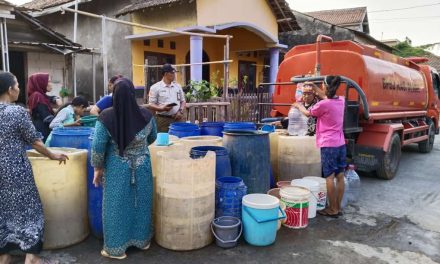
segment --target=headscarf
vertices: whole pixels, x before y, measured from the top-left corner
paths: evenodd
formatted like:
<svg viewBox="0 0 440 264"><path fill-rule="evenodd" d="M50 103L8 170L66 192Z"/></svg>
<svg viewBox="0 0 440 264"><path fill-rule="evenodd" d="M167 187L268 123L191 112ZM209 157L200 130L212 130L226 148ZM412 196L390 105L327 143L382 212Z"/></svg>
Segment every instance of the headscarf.
<svg viewBox="0 0 440 264"><path fill-rule="evenodd" d="M45 73L37 73L32 75L28 79L28 106L31 112L36 108L38 104L42 104L46 105L50 113L54 114L48 97L46 94L49 81L49 74Z"/></svg>
<svg viewBox="0 0 440 264"><path fill-rule="evenodd" d="M113 107L104 110L98 117L99 121L103 123L110 133L111 136L118 146L119 150L119 155L123 157L124 150L131 142L135 138L136 134L144 128L150 122L152 115L148 110L139 108L135 98L135 91L133 83L129 80L125 78L120 78L115 83L113 95Z"/></svg>

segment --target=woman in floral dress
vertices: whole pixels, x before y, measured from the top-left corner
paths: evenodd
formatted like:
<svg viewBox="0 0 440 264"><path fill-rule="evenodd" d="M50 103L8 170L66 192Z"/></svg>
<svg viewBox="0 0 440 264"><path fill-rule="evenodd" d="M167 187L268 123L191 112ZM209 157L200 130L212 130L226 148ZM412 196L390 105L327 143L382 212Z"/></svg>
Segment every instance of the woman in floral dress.
<svg viewBox="0 0 440 264"><path fill-rule="evenodd" d="M136 102L134 86L130 80L121 77L115 84L113 96L113 107L104 110L100 115L95 127L95 132L92 147L92 164L95 170L94 185L103 184L103 220L104 246L101 254L105 257L120 259L126 258L126 248L133 246L145 250L149 248L152 232L152 203L153 187L150 157L148 146L156 140L156 124L149 110L139 108Z"/></svg>
<svg viewBox="0 0 440 264"><path fill-rule="evenodd" d="M20 91L16 77L8 72L0 72L0 264L8 264L11 260L9 253L14 250L20 250L26 254L25 264L53 263L36 255L42 250L44 221L43 210L38 191L34 179L31 165L26 154L26 145L32 145L37 151L53 160L66 161L67 157L63 154L56 154L51 152L45 147L28 114L24 108L13 104L18 98Z"/></svg>

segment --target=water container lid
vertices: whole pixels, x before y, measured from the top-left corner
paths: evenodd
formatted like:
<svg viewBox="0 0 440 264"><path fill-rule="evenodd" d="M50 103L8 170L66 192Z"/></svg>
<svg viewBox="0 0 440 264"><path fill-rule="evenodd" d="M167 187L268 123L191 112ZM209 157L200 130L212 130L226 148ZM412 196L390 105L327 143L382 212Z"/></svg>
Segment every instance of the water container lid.
<svg viewBox="0 0 440 264"><path fill-rule="evenodd" d="M304 179L313 180L321 184L326 184L326 179L318 176L306 176L302 178Z"/></svg>
<svg viewBox="0 0 440 264"><path fill-rule="evenodd" d="M262 194L256 193L254 194L249 194L244 196L242 200L242 204L248 207L256 209L271 209L276 208L280 205L279 200L279 199L273 196L266 194Z"/></svg>
<svg viewBox="0 0 440 264"><path fill-rule="evenodd" d="M306 188L310 190L311 191L319 191L320 185L317 181L312 180L308 179L295 179L290 183L294 186L298 186Z"/></svg>
<svg viewBox="0 0 440 264"><path fill-rule="evenodd" d="M299 186L288 186L290 187L285 187L281 188L280 192L280 196L292 199L303 199L307 200L310 194L310 191L307 189L303 187Z"/></svg>

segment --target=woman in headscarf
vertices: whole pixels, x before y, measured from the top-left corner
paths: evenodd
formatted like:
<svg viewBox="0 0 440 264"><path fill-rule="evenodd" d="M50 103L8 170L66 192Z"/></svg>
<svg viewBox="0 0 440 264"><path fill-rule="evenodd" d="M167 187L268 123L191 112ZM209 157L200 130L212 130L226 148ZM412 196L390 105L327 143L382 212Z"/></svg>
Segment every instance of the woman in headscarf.
<svg viewBox="0 0 440 264"><path fill-rule="evenodd" d="M45 93L52 91L52 85L50 82L49 74L45 73L36 73L31 75L28 79L28 107L31 113L32 120L36 128L43 136L43 141L45 141L50 133L49 125L53 119L55 114L53 110L54 105L56 107L58 103L57 97L53 96L49 96Z"/></svg>
<svg viewBox="0 0 440 264"><path fill-rule="evenodd" d="M54 262L36 256L42 251L44 221L43 210L38 191L33 177L32 168L26 153L26 146L31 145L39 152L53 160L66 161L67 155L53 153L46 148L40 138L26 111L23 107L13 104L18 98L20 91L16 77L8 72L0 72L0 263L11 263L9 252L19 250L26 253L25 264L36 263L41 264Z"/></svg>
<svg viewBox="0 0 440 264"><path fill-rule="evenodd" d="M115 84L113 95L113 106L101 112L95 127L95 132L92 147L92 163L95 172L93 183L97 186L103 183L103 220L104 244L101 254L106 257L118 259L126 259L126 248L133 246L145 250L149 248L152 232L152 201L153 187L150 157L148 146L156 140L156 124L149 110L141 109L136 103L134 86L131 81L125 78L120 78Z"/></svg>

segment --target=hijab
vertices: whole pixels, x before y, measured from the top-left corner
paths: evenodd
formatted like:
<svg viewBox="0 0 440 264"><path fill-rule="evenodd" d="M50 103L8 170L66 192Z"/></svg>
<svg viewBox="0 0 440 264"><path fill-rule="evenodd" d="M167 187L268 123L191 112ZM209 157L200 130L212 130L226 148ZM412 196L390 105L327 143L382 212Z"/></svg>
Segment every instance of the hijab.
<svg viewBox="0 0 440 264"><path fill-rule="evenodd" d="M138 132L140 131L150 122L152 115L148 110L139 108L135 98L135 90L132 82L125 78L120 78L115 83L113 94L113 107L104 110L99 116L99 121L103 123L110 133L111 136L118 146L119 150L119 155L122 156L125 149L133 140Z"/></svg>
<svg viewBox="0 0 440 264"><path fill-rule="evenodd" d="M28 106L31 112L36 108L38 104L42 104L46 105L49 110L49 112L53 114L53 111L48 97L46 94L49 81L49 74L45 73L37 73L32 75L28 79Z"/></svg>

